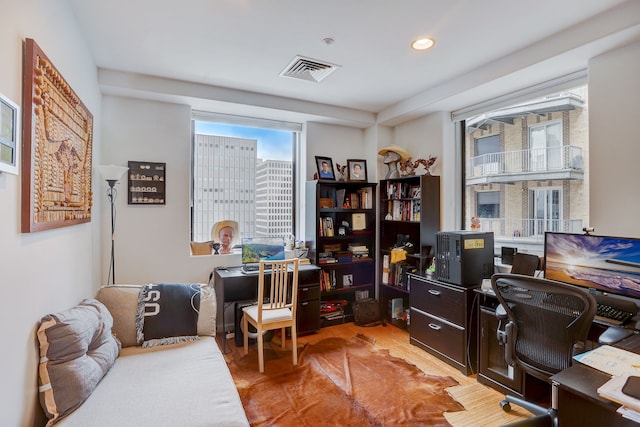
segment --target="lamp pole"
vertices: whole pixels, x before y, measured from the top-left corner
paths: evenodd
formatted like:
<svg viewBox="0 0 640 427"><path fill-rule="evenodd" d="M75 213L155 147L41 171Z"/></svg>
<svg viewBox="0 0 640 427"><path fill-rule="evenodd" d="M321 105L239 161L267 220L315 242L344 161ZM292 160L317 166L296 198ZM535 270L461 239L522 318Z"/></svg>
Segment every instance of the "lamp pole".
<svg viewBox="0 0 640 427"><path fill-rule="evenodd" d="M124 167L112 165L102 165L96 167L104 179L108 183L107 196L110 204L111 214L111 250L109 270L107 281L108 286L111 278L112 284L115 284L115 200L117 195L117 191L114 186L128 169L128 167Z"/></svg>
<svg viewBox="0 0 640 427"><path fill-rule="evenodd" d="M110 272L112 276L112 284L115 284L115 202L116 192L115 185L118 180L110 179L106 179L109 186L107 190L107 195L110 203L111 213L111 247L110 268Z"/></svg>

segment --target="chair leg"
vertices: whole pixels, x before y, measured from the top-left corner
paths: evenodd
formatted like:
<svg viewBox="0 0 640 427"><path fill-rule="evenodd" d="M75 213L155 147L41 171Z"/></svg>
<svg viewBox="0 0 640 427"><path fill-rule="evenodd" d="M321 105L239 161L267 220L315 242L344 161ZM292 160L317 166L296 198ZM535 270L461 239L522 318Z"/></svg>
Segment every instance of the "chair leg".
<svg viewBox="0 0 640 427"><path fill-rule="evenodd" d="M293 356L293 365L296 366L297 364L297 335L296 324L295 321L291 327L292 352Z"/></svg>
<svg viewBox="0 0 640 427"><path fill-rule="evenodd" d="M284 327L282 328L281 329L281 348L283 349L285 348L286 332L286 328Z"/></svg>
<svg viewBox="0 0 640 427"><path fill-rule="evenodd" d="M258 351L259 361L259 372L262 373L264 372L264 364L263 343L263 338L262 329L259 327L257 330Z"/></svg>
<svg viewBox="0 0 640 427"><path fill-rule="evenodd" d="M244 355L248 354L248 338L249 340L248 333L248 323L247 316L248 315L244 314L241 321L242 325L242 329L244 342Z"/></svg>

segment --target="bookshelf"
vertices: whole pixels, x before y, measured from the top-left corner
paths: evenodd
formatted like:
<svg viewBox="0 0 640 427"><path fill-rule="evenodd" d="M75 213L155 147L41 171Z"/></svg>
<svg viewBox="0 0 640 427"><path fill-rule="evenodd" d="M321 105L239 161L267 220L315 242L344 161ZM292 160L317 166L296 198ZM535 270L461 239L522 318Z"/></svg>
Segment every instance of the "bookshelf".
<svg viewBox="0 0 640 427"><path fill-rule="evenodd" d="M379 294L382 310L388 322L402 328L407 329L409 325L409 288L408 273L424 275L431 263L435 249L436 232L440 230L440 176L422 175L381 180L379 187L379 210L380 214L379 237ZM404 246L405 251L393 251L397 246ZM402 245L407 241L409 245Z"/></svg>
<svg viewBox="0 0 640 427"><path fill-rule="evenodd" d="M306 182L306 228L307 244L311 261L321 268L320 278L321 296L321 326L328 326L338 323L353 321L352 305L355 300L368 297L375 297L375 282L377 183L314 180Z"/></svg>

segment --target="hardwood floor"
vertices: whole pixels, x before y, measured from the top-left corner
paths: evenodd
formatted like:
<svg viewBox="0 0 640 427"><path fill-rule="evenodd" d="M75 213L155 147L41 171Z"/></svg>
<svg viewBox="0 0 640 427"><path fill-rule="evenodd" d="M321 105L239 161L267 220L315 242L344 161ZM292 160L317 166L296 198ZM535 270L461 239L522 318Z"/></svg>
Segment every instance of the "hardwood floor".
<svg viewBox="0 0 640 427"><path fill-rule="evenodd" d="M456 369L419 348L409 343L409 333L393 326L360 327L351 322L346 324L323 328L317 333L298 337L299 345L307 343L312 344L324 338L335 336L348 338L360 333L375 339L377 348L385 348L389 350L391 355L402 358L407 361L414 364L428 374L453 377L460 385L448 388L449 394L465 407L465 411L444 414L448 421L454 427L498 426L523 419L531 416L528 412L514 405L511 413L505 413L500 407L499 402L504 396L495 390L478 383L475 375L466 376ZM229 347L234 348L233 338L226 342Z"/></svg>

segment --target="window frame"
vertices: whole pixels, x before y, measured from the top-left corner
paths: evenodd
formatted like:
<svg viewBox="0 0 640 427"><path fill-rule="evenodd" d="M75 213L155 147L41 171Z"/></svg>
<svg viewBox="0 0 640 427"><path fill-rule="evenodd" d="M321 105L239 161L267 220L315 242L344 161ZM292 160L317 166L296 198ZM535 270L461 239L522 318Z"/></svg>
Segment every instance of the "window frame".
<svg viewBox="0 0 640 427"><path fill-rule="evenodd" d="M300 180L299 152L301 147L303 124L297 123L225 114L193 110L191 117L191 155L189 205L190 212L189 227L190 239L194 240L195 229L194 225L195 215L195 199L196 133L196 122L205 122L236 126L257 128L269 130L292 132L291 175L291 230L282 234L295 234L299 223L297 204L298 189ZM268 203L282 204L282 200L276 200L277 195L270 194L271 198ZM254 191L253 198L255 207L256 195ZM259 169L257 163L256 173Z"/></svg>

